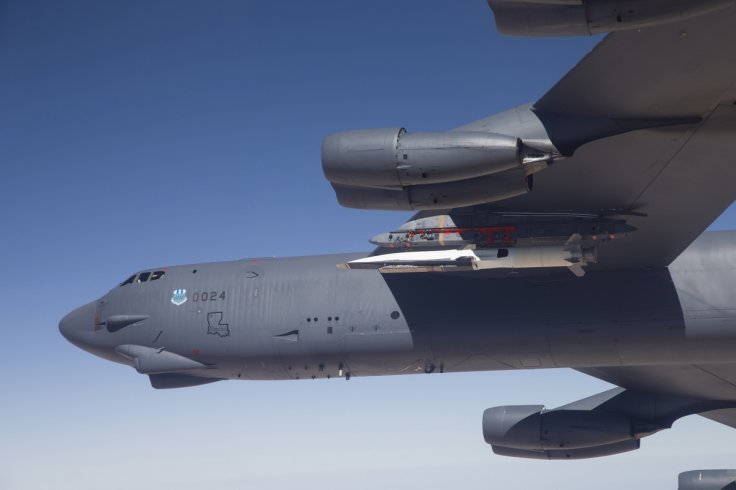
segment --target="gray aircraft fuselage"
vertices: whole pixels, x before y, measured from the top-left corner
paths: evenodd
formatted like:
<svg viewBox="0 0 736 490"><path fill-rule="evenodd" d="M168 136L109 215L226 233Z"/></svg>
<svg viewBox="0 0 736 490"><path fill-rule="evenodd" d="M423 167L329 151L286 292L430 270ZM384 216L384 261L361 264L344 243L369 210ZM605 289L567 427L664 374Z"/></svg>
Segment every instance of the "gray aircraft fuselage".
<svg viewBox="0 0 736 490"><path fill-rule="evenodd" d="M358 257L351 255L256 259L163 268L157 279L141 276L67 315L60 323L61 333L77 346L106 359L132 365L145 374L180 372L190 376L219 379L292 379L537 368L733 362L736 335L736 232L715 232L702 234L669 268L618 270L592 270L580 279L564 269L518 273L492 272L382 274L373 270L340 270L335 265ZM136 357L153 353L171 355L160 365L136 364Z"/></svg>

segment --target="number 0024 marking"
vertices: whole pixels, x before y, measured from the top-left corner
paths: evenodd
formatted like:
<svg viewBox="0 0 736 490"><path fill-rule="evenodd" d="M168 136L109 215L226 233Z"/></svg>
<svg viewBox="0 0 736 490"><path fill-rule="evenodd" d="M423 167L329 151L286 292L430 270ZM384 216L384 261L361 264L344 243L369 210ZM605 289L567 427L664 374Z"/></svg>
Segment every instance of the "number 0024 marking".
<svg viewBox="0 0 736 490"><path fill-rule="evenodd" d="M209 301L226 300L226 291L204 291L202 292L196 292L192 294L192 301L196 302L199 301Z"/></svg>

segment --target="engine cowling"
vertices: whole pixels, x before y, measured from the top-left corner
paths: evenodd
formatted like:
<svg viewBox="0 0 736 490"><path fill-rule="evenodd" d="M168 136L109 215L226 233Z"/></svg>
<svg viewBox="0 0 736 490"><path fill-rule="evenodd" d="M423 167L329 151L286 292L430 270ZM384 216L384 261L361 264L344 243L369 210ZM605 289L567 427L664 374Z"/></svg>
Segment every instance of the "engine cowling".
<svg viewBox="0 0 736 490"><path fill-rule="evenodd" d="M510 448L499 446L492 446L494 453L499 455L512 457L532 459L559 460L568 460L585 459L601 457L612 455L639 449L640 445L640 439L633 439L616 443L576 449L538 450L523 450Z"/></svg>
<svg viewBox="0 0 736 490"><path fill-rule="evenodd" d="M545 459L555 456L566 459L597 456L625 451L638 448L638 440L633 434L632 423L629 417L623 415L592 410L573 410L567 409L544 411L544 406L534 405L532 406L506 406L490 408L485 411L483 417L483 432L486 442L492 445L495 453L504 454L518 453L524 457L541 457Z"/></svg>
<svg viewBox="0 0 736 490"><path fill-rule="evenodd" d="M332 183L338 200L342 206L361 209L400 210L424 210L454 208L501 200L529 192L532 183L531 176L527 177L521 170L512 170L501 173L469 180L422 186L412 186L396 189L388 189L348 186Z"/></svg>
<svg viewBox="0 0 736 490"><path fill-rule="evenodd" d="M331 183L341 205L352 208L394 210L422 210L460 207L496 201L520 195L531 190L532 174L546 167L556 155L529 147L518 138L500 134L468 131L408 133L401 127L340 132L327 136L322 144L322 161L324 174Z"/></svg>
<svg viewBox="0 0 736 490"><path fill-rule="evenodd" d="M452 182L476 178L520 167L522 163L520 153L521 141L517 138L499 134L467 131L428 132L408 133L403 127L339 132L326 137L322 145L322 161L324 174L331 183L350 186L392 188Z"/></svg>
<svg viewBox="0 0 736 490"><path fill-rule="evenodd" d="M719 469L721 470L694 470L680 473L678 479L678 490L723 490L736 488L736 470Z"/></svg>

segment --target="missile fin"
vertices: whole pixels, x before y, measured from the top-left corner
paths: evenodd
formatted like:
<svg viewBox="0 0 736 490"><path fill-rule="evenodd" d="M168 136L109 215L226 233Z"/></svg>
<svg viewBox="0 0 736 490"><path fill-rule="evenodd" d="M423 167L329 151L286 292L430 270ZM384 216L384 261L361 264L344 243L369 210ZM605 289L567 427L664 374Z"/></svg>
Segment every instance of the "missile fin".
<svg viewBox="0 0 736 490"><path fill-rule="evenodd" d="M568 267L571 272L577 277L582 277L585 275L585 271L581 263L577 262L579 263L572 264Z"/></svg>

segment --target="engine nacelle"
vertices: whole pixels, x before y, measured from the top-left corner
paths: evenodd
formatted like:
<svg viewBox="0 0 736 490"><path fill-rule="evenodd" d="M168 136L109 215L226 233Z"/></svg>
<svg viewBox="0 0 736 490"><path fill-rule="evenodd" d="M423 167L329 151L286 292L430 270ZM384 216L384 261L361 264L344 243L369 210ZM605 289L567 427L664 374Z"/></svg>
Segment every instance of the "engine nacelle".
<svg viewBox="0 0 736 490"><path fill-rule="evenodd" d="M603 454L594 454L596 449L605 452L610 449L630 450L638 447L638 442L633 434L631 419L623 415L592 410L575 410L565 409L545 411L543 406L533 406L506 406L490 408L485 411L483 417L483 432L486 442L492 445L495 452L501 454L515 451L536 453L550 451L585 454L577 457L592 457ZM566 459L574 457L569 455Z"/></svg>
<svg viewBox="0 0 736 490"><path fill-rule="evenodd" d="M342 206L361 209L400 210L420 210L443 209L468 206L501 200L526 193L531 190L532 176L526 176L521 169L513 169L500 173L468 180L395 189L388 189L332 184L339 202Z"/></svg>
<svg viewBox="0 0 736 490"><path fill-rule="evenodd" d="M522 161L520 153L521 143L518 138L492 133L461 131L407 133L402 127L338 132L326 137L322 145L322 162L324 174L331 183L348 186L394 188L467 180L521 167Z"/></svg>
<svg viewBox="0 0 736 490"><path fill-rule="evenodd" d="M532 36L585 35L632 29L673 22L712 11L733 4L732 0L539 0L487 0L494 13L498 31L504 34Z"/></svg>
<svg viewBox="0 0 736 490"><path fill-rule="evenodd" d="M353 208L391 210L429 210L468 206L515 197L531 190L532 174L545 168L558 155L528 147L518 138L499 134L469 131L455 131L411 134L400 128L389 128L341 132L326 136L322 146L322 161L324 174L331 183L341 205Z"/></svg>
<svg viewBox="0 0 736 490"><path fill-rule="evenodd" d="M633 439L616 443L577 449L537 450L523 450L510 448L499 446L492 446L494 453L499 455L513 457L533 459L558 460L569 460L595 458L607 456L635 450L640 447L640 439Z"/></svg>
<svg viewBox="0 0 736 490"><path fill-rule="evenodd" d="M680 473L678 479L678 490L722 490L736 488L736 470L730 470L722 469L720 470L696 470Z"/></svg>

